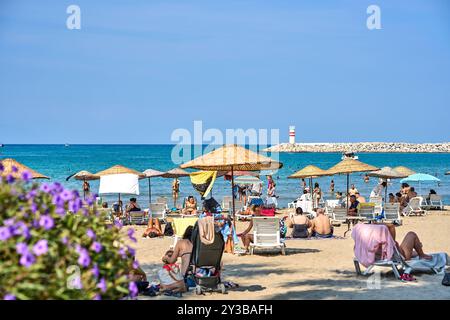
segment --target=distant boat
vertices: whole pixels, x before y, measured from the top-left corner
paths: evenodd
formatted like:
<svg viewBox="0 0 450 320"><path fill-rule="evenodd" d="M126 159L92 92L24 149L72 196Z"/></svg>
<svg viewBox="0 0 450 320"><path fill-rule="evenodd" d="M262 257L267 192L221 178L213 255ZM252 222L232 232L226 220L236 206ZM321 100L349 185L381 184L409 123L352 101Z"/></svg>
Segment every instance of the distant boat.
<svg viewBox="0 0 450 320"><path fill-rule="evenodd" d="M5 145L0 143L0 147L5 147L3 146Z"/></svg>
<svg viewBox="0 0 450 320"><path fill-rule="evenodd" d="M341 159L343 160L348 158L356 160L360 159L359 158L355 153L351 152L346 152L348 153L343 153L342 157Z"/></svg>
<svg viewBox="0 0 450 320"><path fill-rule="evenodd" d="M68 145L66 142L65 147L69 147L69 143Z"/></svg>

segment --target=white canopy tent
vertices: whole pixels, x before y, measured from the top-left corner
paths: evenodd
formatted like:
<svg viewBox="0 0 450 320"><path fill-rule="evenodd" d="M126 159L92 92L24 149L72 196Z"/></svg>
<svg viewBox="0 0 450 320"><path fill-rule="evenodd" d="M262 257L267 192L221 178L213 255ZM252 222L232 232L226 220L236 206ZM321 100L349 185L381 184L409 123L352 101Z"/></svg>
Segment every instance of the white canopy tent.
<svg viewBox="0 0 450 320"><path fill-rule="evenodd" d="M126 173L121 174L114 174L102 176L100 178L99 194L118 194L119 202L121 194L126 194L139 195L139 176L134 174Z"/></svg>

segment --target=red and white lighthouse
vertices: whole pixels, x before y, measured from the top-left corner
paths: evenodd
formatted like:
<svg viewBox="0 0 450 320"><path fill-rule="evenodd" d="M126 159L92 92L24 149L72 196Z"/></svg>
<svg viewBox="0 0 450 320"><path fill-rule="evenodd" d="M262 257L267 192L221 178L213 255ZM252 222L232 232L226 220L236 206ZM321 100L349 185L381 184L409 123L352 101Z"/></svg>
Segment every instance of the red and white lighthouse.
<svg viewBox="0 0 450 320"><path fill-rule="evenodd" d="M289 143L291 144L295 144L295 126L289 126Z"/></svg>

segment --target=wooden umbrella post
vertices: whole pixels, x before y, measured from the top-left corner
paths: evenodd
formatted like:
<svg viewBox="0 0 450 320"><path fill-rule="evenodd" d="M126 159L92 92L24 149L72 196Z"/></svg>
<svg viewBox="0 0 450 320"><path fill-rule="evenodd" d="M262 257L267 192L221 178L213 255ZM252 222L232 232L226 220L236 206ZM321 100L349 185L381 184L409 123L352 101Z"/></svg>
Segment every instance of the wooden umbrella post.
<svg viewBox="0 0 450 320"><path fill-rule="evenodd" d="M349 214L349 206L350 208L349 201L349 173L347 173L347 186L346 195L347 201L346 200L347 213L347 217Z"/></svg>
<svg viewBox="0 0 450 320"><path fill-rule="evenodd" d="M236 225L235 210L235 206L234 189L234 170L232 165L231 167L231 185L232 203L232 212L234 228L236 231Z"/></svg>
<svg viewBox="0 0 450 320"><path fill-rule="evenodd" d="M151 185L150 176L148 179L148 184L149 192L148 190L149 194L149 207L150 209L151 199Z"/></svg>

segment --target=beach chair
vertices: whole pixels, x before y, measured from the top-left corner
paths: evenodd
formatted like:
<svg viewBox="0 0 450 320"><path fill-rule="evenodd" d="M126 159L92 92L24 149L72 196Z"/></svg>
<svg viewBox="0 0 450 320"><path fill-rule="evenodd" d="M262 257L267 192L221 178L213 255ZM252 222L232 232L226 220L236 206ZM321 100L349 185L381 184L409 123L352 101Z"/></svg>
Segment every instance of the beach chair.
<svg viewBox="0 0 450 320"><path fill-rule="evenodd" d="M252 244L250 244L250 252L251 256L256 248L276 248L281 250L281 254L285 256L285 244L281 242L280 233L280 225L279 218L271 217L253 217L253 234L254 240Z"/></svg>
<svg viewBox="0 0 450 320"><path fill-rule="evenodd" d="M411 199L410 200L408 204L405 208L403 212L403 214L407 216L414 215L426 215L426 210L422 207L423 199L422 197L415 197Z"/></svg>
<svg viewBox="0 0 450 320"><path fill-rule="evenodd" d="M222 200L222 210L225 211L230 212L232 204L232 197L230 196L224 196Z"/></svg>
<svg viewBox="0 0 450 320"><path fill-rule="evenodd" d="M167 205L163 203L151 203L149 209L149 218L156 218L165 221L166 217L167 211L166 212Z"/></svg>
<svg viewBox="0 0 450 320"><path fill-rule="evenodd" d="M366 221L371 221L375 220L375 204L373 203L362 203L359 205L358 214L359 216Z"/></svg>
<svg viewBox="0 0 450 320"><path fill-rule="evenodd" d="M429 199L429 208L431 209L444 210L444 208L441 196L440 196L436 194L430 194Z"/></svg>
<svg viewBox="0 0 450 320"><path fill-rule="evenodd" d="M396 223L400 225L402 223L401 219L400 210L400 204L398 203L386 203L384 206L384 217L383 221L388 222L392 222Z"/></svg>
<svg viewBox="0 0 450 320"><path fill-rule="evenodd" d="M369 202L375 205L374 212L375 216L377 216L381 214L383 209L383 200L381 196L377 196L379 197L370 197L370 201Z"/></svg>
<svg viewBox="0 0 450 320"><path fill-rule="evenodd" d="M144 211L132 211L128 213L128 216L127 223L131 225L143 225L147 223L148 222L146 218L146 212Z"/></svg>
<svg viewBox="0 0 450 320"><path fill-rule="evenodd" d="M246 207L242 201L236 201L235 204L235 216L237 220L250 220L252 216L250 215L241 214L246 210ZM230 214L231 212L231 207L230 209Z"/></svg>
<svg viewBox="0 0 450 320"><path fill-rule="evenodd" d="M347 223L347 210L346 208L338 207L334 207L332 210L332 214L330 217L334 225L336 223L339 224Z"/></svg>
<svg viewBox="0 0 450 320"><path fill-rule="evenodd" d="M161 203L165 204L166 210L168 213L169 209L168 202L168 198L166 197L157 197L156 199L156 203Z"/></svg>

